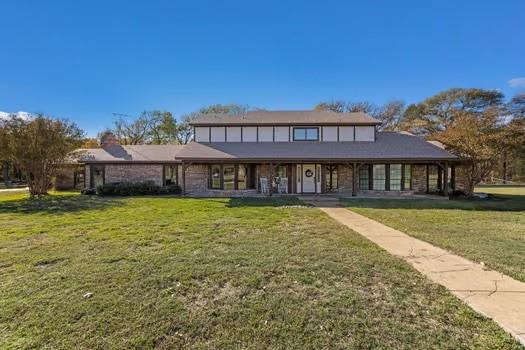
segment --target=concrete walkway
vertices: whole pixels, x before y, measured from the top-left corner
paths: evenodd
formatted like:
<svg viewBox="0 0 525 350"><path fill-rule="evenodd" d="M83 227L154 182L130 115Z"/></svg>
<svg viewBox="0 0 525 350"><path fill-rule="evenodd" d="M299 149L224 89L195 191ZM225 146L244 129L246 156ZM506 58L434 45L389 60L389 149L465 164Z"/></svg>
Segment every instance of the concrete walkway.
<svg viewBox="0 0 525 350"><path fill-rule="evenodd" d="M8 193L15 192L28 191L28 187L22 187L18 188L4 188L0 189L0 193Z"/></svg>
<svg viewBox="0 0 525 350"><path fill-rule="evenodd" d="M525 346L525 284L498 272L486 270L483 265L478 264L422 241L344 208L337 208L338 204L331 201L311 201L310 203L318 207L329 216L362 235L390 253L403 259L431 280L444 286L476 311L492 319L521 342Z"/></svg>

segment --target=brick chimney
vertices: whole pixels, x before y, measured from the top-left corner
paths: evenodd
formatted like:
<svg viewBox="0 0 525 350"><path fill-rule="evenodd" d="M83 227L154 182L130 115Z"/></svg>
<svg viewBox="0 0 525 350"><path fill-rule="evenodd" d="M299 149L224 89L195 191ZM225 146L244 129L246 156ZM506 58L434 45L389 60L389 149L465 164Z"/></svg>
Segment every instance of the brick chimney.
<svg viewBox="0 0 525 350"><path fill-rule="evenodd" d="M103 133L100 138L100 144L102 148L109 146L115 145L119 145L119 142L115 135L111 132L109 131L107 131Z"/></svg>

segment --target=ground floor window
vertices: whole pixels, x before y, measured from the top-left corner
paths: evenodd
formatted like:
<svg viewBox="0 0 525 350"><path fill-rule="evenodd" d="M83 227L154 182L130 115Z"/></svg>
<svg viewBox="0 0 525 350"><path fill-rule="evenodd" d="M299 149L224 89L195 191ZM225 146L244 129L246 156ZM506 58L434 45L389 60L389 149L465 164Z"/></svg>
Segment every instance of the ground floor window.
<svg viewBox="0 0 525 350"><path fill-rule="evenodd" d="M90 182L91 188L96 188L100 186L104 185L105 179L105 166L103 165L92 165L90 170L91 170L90 174L91 174L90 178Z"/></svg>
<svg viewBox="0 0 525 350"><path fill-rule="evenodd" d="M210 166L210 177L209 186L211 189L234 190L243 190L249 188L252 186L249 180L251 168L244 164L215 164Z"/></svg>
<svg viewBox="0 0 525 350"><path fill-rule="evenodd" d="M372 184L372 188L373 190L384 191L386 188L385 184L386 182L386 168L385 164L374 164L372 168Z"/></svg>
<svg viewBox="0 0 525 350"><path fill-rule="evenodd" d="M235 165L223 165L223 189L226 190L234 190L235 188Z"/></svg>
<svg viewBox="0 0 525 350"><path fill-rule="evenodd" d="M400 164L390 164L389 167L389 190L394 191L400 191L402 188L402 165Z"/></svg>
<svg viewBox="0 0 525 350"><path fill-rule="evenodd" d="M326 167L325 178L325 188L326 192L328 192L335 191L338 187L338 177L337 166L335 165L330 165Z"/></svg>
<svg viewBox="0 0 525 350"><path fill-rule="evenodd" d="M210 177L211 181L210 182L210 188L213 189L221 189L222 187L222 183L221 176L222 172L221 169L221 165L213 165L211 166Z"/></svg>
<svg viewBox="0 0 525 350"><path fill-rule="evenodd" d="M369 165L362 165L359 169L359 189L362 190L369 190L370 188L370 184L369 169L370 169Z"/></svg>
<svg viewBox="0 0 525 350"><path fill-rule="evenodd" d="M175 163L174 165L164 165L164 185L168 186L178 184L178 167Z"/></svg>
<svg viewBox="0 0 525 350"><path fill-rule="evenodd" d="M74 182L73 187L76 189L80 188L80 189L86 186L85 177L85 168L84 166L80 166L74 170L73 176L73 180Z"/></svg>
<svg viewBox="0 0 525 350"><path fill-rule="evenodd" d="M403 190L411 190L412 188L412 168L410 164L404 164L403 169L404 167L403 173L404 171L403 178Z"/></svg>
<svg viewBox="0 0 525 350"><path fill-rule="evenodd" d="M240 191L241 190L247 189L247 176L248 170L246 166L241 164L239 166L238 164L237 175L237 187Z"/></svg>
<svg viewBox="0 0 525 350"><path fill-rule="evenodd" d="M440 170L438 166L436 165L429 165L428 164L427 169L428 193L429 192L438 192L441 190L440 181Z"/></svg>

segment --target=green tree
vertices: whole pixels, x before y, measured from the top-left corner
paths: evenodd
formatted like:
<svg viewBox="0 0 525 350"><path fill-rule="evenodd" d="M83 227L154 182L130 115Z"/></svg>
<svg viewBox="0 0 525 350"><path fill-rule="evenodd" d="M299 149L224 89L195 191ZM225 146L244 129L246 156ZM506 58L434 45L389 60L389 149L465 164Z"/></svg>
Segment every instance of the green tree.
<svg viewBox="0 0 525 350"><path fill-rule="evenodd" d="M446 130L448 126L452 123L458 111L462 111L477 115L484 113L489 108L502 108L504 96L501 92L494 90L488 90L473 88L464 89L462 88L453 88L448 90L441 92L427 99L420 103L408 106L403 116L402 129L406 130L418 135L429 135L437 132Z"/></svg>
<svg viewBox="0 0 525 350"><path fill-rule="evenodd" d="M3 123L4 134L5 152L8 158L16 162L19 167L26 173L30 195L33 196L46 194L49 188L52 177L56 175L57 168L63 165L72 152L80 146L84 138L84 132L73 123L63 120L53 119L42 115L38 115L30 120L15 117Z"/></svg>

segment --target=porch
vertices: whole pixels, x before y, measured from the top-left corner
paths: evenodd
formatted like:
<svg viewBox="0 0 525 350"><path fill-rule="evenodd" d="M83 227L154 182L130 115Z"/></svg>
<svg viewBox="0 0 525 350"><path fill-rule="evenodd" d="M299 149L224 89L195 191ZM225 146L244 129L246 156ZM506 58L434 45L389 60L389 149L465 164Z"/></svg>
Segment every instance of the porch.
<svg viewBox="0 0 525 350"><path fill-rule="evenodd" d="M221 163L197 163L183 162L182 167L180 184L185 194L196 196L252 196L259 195L314 194L318 195L329 194L367 198L374 197L386 197L413 198L422 194L447 195L450 190L456 189L456 164L451 165L447 162L371 162L331 163L319 162L299 162Z"/></svg>

